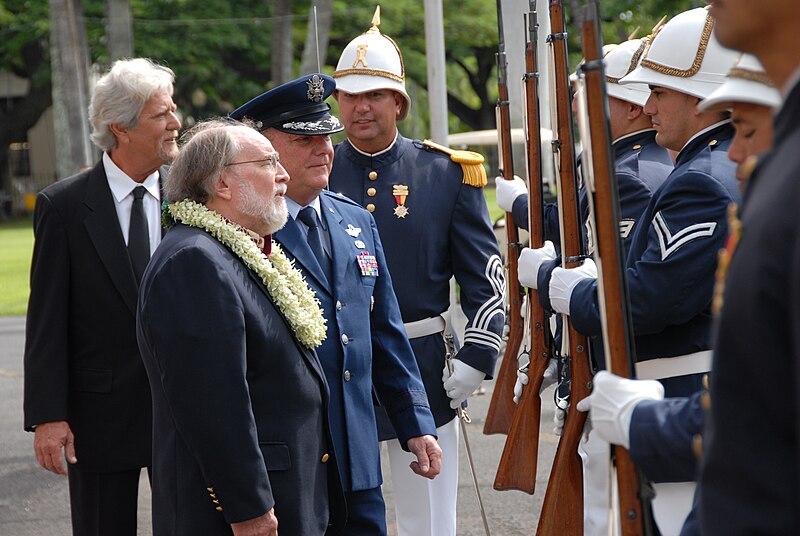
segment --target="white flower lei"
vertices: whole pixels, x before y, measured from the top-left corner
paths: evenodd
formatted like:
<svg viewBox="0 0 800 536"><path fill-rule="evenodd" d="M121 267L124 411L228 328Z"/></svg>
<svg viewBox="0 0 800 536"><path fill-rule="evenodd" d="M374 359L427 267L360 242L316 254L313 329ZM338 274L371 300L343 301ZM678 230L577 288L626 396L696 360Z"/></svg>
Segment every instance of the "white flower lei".
<svg viewBox="0 0 800 536"><path fill-rule="evenodd" d="M318 301L301 274L286 257L279 246L273 240L271 254L267 257L241 227L228 221L219 214L196 202L188 200L168 204L168 211L174 220L206 231L226 246L260 277L277 307L281 310L299 341L308 348L312 349L320 345L326 337L326 322Z"/></svg>

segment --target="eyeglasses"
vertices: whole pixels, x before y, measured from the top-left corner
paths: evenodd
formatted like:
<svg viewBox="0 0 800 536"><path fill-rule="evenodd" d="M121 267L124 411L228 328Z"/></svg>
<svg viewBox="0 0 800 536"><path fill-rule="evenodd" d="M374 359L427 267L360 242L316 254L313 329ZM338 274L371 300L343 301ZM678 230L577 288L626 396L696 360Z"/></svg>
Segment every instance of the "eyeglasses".
<svg viewBox="0 0 800 536"><path fill-rule="evenodd" d="M237 162L225 164L225 167L236 165L246 164L253 163L267 163L269 168L273 170L277 169L277 166L280 161L279 155L276 153L271 153L268 157L259 159Z"/></svg>

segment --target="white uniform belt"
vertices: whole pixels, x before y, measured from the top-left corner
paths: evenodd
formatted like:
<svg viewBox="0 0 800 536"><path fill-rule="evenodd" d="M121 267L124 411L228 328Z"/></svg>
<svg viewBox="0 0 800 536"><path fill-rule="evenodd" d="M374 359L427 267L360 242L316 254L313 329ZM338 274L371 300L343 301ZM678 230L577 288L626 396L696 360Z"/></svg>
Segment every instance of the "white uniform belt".
<svg viewBox="0 0 800 536"><path fill-rule="evenodd" d="M656 380L700 373L705 373L711 371L712 355L712 351L708 350L685 355L665 358L658 358L636 363L636 379L649 379Z"/></svg>
<svg viewBox="0 0 800 536"><path fill-rule="evenodd" d="M411 322L404 323L405 330L409 339L414 339L442 332L446 329L446 318L442 315Z"/></svg>

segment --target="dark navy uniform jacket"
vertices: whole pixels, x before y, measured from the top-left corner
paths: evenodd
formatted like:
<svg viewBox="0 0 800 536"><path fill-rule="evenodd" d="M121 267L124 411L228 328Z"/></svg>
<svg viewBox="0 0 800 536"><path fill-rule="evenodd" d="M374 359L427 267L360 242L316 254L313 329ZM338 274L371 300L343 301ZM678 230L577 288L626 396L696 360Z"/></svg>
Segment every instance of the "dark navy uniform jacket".
<svg viewBox="0 0 800 536"><path fill-rule="evenodd" d="M319 299L327 322L327 337L317 351L330 388L331 429L345 491L356 491L374 488L381 484L380 458L373 402L373 385L391 420L391 424L404 448L408 438L429 434L437 435L416 362L404 330L382 246L374 220L366 210L347 198L325 191L319 196L323 222L329 235L335 285L328 282L296 221L290 218L285 227L273 235L290 259L294 259ZM359 264L359 257L375 262L374 266Z"/></svg>
<svg viewBox="0 0 800 536"><path fill-rule="evenodd" d="M627 277L635 339L637 361L666 357L679 356L711 349L711 308L717 253L724 245L728 235L727 210L728 204L738 202L740 196L735 177L735 165L727 158L727 150L734 131L728 120L699 134L684 147L676 159L676 166L665 182L655 193L634 229L627 261ZM573 291L570 303L570 316L577 330L587 335L600 336L601 329L596 280L588 279L578 284ZM688 396L701 388L701 374L662 380L668 396Z"/></svg>
<svg viewBox="0 0 800 536"><path fill-rule="evenodd" d="M655 130L649 129L625 136L615 141L613 146L621 212L620 231L627 252L630 246L632 234L641 214L645 209L653 194L663 183L673 168L672 160L667 150L655 143ZM549 203L544 208L544 231L545 239L560 244L559 221L557 204ZM517 227L528 229L528 195L521 195L514 201L512 214ZM581 188L580 195L581 212L585 222L588 218L589 206L585 188Z"/></svg>
<svg viewBox="0 0 800 536"><path fill-rule="evenodd" d="M800 534L800 324L800 226L797 213L800 196L800 84L794 85L776 119L773 152L762 158L749 182L740 216L743 227L740 239L728 269L722 314L719 318L711 393L710 428L705 437L705 460L701 506L703 533L709 535Z"/></svg>
<svg viewBox="0 0 800 536"><path fill-rule="evenodd" d="M463 184L463 169L445 154L399 135L389 150L373 156L358 152L347 140L336 147L334 164L329 182L331 191L342 193L371 210L379 229L403 321L412 322L442 314L448 309L450 302L449 281L454 274L460 288L460 304L468 320L463 343L456 357L492 378L504 323L503 295L505 286L499 252L482 189ZM447 423L455 416L441 382L445 351L442 335L435 334L411 340L437 427ZM407 186L408 194L404 199L395 193L395 186ZM393 436L379 421L381 439ZM403 210L395 210L401 203L409 212L402 218Z"/></svg>

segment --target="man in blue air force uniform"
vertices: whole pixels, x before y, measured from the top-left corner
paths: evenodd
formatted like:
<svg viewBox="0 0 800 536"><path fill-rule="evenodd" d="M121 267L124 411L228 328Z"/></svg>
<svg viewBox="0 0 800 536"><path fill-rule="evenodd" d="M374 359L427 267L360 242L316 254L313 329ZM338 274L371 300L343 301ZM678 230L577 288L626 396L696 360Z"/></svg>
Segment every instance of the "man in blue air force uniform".
<svg viewBox="0 0 800 536"><path fill-rule="evenodd" d="M500 259L481 186L486 182L480 154L456 152L407 139L398 133L396 122L406 117L411 103L405 90L402 57L394 41L380 33L377 12L371 30L355 39L344 49L333 77L337 80L336 96L348 139L337 146L329 187L365 206L372 214L381 233L400 309L425 385L443 452L443 471L435 481L427 481L406 473L408 460L394 439L388 442L399 534L448 536L455 534L458 475L458 428L455 411L483 380L493 376L504 321L503 302L504 282ZM445 361L444 316L450 305L449 281L454 275L460 286L461 306L468 319L463 345L452 360L453 372L450 376ZM381 440L395 437L379 414Z"/></svg>
<svg viewBox="0 0 800 536"><path fill-rule="evenodd" d="M386 535L385 508L380 488L381 480L380 460L373 402L373 388L380 398L402 447L416 457L415 472L432 480L438 473L442 455L435 438L436 430L414 356L404 330L381 242L372 216L362 207L342 196L325 190L333 160L333 149L329 135L342 130L340 122L329 114L330 107L323 101L335 90L335 80L322 74L311 74L281 85L253 99L230 114L233 119L250 118L280 154L281 162L290 175L286 197L290 217L287 225L273 236L301 270L320 301L327 323L327 337L317 349L331 392L330 415L333 438L348 510L345 535Z"/></svg>

